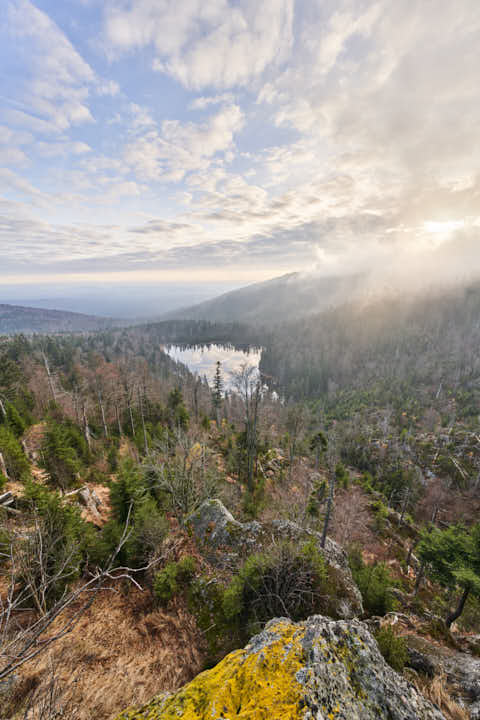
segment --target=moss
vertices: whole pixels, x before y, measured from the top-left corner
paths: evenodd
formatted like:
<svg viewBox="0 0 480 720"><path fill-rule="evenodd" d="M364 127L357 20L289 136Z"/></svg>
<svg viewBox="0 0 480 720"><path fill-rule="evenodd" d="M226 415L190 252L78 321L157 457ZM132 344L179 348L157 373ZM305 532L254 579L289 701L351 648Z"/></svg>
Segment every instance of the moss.
<svg viewBox="0 0 480 720"><path fill-rule="evenodd" d="M288 623L279 623L270 630L279 637L268 646L268 652L249 653L245 650L239 650L230 654L214 668L198 675L189 685L172 695L160 697L141 708L127 711L119 716L117 720L198 720L210 720L220 718L240 718L244 720L269 720L276 717L285 720L296 720L300 717L303 688L296 678L296 673L303 668L303 651L301 642L304 636L295 626Z"/></svg>

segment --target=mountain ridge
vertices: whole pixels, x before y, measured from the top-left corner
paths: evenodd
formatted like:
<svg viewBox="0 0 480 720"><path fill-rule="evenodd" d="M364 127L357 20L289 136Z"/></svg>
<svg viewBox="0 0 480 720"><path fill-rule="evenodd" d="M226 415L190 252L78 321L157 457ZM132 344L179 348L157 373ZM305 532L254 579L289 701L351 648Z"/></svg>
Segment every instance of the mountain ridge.
<svg viewBox="0 0 480 720"><path fill-rule="evenodd" d="M297 272L292 272L265 281L252 284L226 293L204 302L165 314L159 319L173 319L206 320L214 322L236 321L256 325L277 323L303 316L310 315L346 301L359 291L363 279L362 275L330 276L322 276Z"/></svg>
<svg viewBox="0 0 480 720"><path fill-rule="evenodd" d="M0 335L43 333L55 332L78 332L104 330L123 322L112 318L104 318L97 316L54 309L43 309L11 304L0 303Z"/></svg>

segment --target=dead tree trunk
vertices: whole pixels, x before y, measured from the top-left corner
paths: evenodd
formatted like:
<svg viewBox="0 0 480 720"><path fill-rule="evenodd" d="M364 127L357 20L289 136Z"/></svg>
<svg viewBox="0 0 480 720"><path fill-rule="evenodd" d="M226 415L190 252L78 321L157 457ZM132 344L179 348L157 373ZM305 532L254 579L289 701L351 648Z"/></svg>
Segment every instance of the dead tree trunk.
<svg viewBox="0 0 480 720"><path fill-rule="evenodd" d="M139 388L138 392L139 398L139 406L142 425L144 441L144 446L145 454L148 455L148 438L146 429L142 398L141 393Z"/></svg>
<svg viewBox="0 0 480 720"><path fill-rule="evenodd" d="M335 484L335 474L336 473L332 472L330 478L330 488L325 517L323 530L322 535L321 543L321 547L324 548L326 543L328 528L331 518L333 503Z"/></svg>
<svg viewBox="0 0 480 720"><path fill-rule="evenodd" d="M0 473L4 475L5 478L9 479L9 476L7 470L5 461L3 456L1 452L0 453Z"/></svg>
<svg viewBox="0 0 480 720"><path fill-rule="evenodd" d="M56 397L51 373L46 355L42 351L42 356L47 376L49 387L52 397L53 401L56 402Z"/></svg>
<svg viewBox="0 0 480 720"><path fill-rule="evenodd" d="M470 592L470 588L466 587L463 592L460 598L457 606L455 610L448 614L445 623L449 629L453 622L459 618L463 611L465 604Z"/></svg>
<svg viewBox="0 0 480 720"><path fill-rule="evenodd" d="M86 405L84 401L82 404L82 412L83 424L84 434L89 450L91 449L91 438L86 409Z"/></svg>

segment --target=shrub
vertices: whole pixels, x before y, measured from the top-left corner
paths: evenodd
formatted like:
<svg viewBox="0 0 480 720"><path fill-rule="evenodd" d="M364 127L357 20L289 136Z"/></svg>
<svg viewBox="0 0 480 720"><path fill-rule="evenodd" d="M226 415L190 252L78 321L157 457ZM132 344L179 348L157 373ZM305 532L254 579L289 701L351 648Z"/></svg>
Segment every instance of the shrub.
<svg viewBox="0 0 480 720"><path fill-rule="evenodd" d="M116 446L112 445L109 449L107 455L107 461L111 472L115 472L118 467L118 451Z"/></svg>
<svg viewBox="0 0 480 720"><path fill-rule="evenodd" d="M383 626L375 635L381 653L388 664L395 670L400 673L402 672L406 663L408 658L408 654L406 642L401 636L397 635L392 626Z"/></svg>
<svg viewBox="0 0 480 720"><path fill-rule="evenodd" d="M49 424L42 443L41 452L43 460L43 466L48 474L50 481L55 487L59 487L65 490L73 486L77 479L81 466L80 460L75 446L78 445L68 428L61 424L51 421Z"/></svg>
<svg viewBox="0 0 480 720"><path fill-rule="evenodd" d="M380 500L377 500L371 504L371 509L373 510L375 517L375 531L381 532L384 528L389 515L389 511L386 505Z"/></svg>
<svg viewBox="0 0 480 720"><path fill-rule="evenodd" d="M4 425L0 425L0 451L3 455L8 474L13 480L19 480L29 472L30 466L28 461L23 451L20 443L11 429Z"/></svg>
<svg viewBox="0 0 480 720"><path fill-rule="evenodd" d="M117 480L110 485L110 499L114 518L123 525L128 517L130 509L144 497L146 492L145 483L138 467L134 465L133 460L127 460L122 464Z"/></svg>
<svg viewBox="0 0 480 720"><path fill-rule="evenodd" d="M342 463L337 463L335 470L335 475L337 483L339 486L345 489L348 489L350 482L350 477L348 472L345 467Z"/></svg>
<svg viewBox="0 0 480 720"><path fill-rule="evenodd" d="M273 546L268 552L250 556L238 574L224 591L222 606L227 622L250 633L267 620L277 616L287 616L296 620L321 611L324 604L327 582L327 570L323 556L312 542L299 547L291 543L283 543Z"/></svg>
<svg viewBox="0 0 480 720"><path fill-rule="evenodd" d="M118 564L138 568L146 565L159 554L168 531L168 523L164 515L158 508L155 501L151 496L146 495L137 502L130 516L128 536L119 553L117 559ZM113 517L104 527L98 540L93 549L92 561L102 566L116 549L125 530L125 522Z"/></svg>
<svg viewBox="0 0 480 720"><path fill-rule="evenodd" d="M370 472L364 472L361 477L361 484L365 492L369 494L373 494L374 490L373 485L373 478Z"/></svg>
<svg viewBox="0 0 480 720"><path fill-rule="evenodd" d="M5 404L6 412L5 424L10 428L17 437L21 436L25 430L26 424L20 415L18 411L14 405L9 402Z"/></svg>
<svg viewBox="0 0 480 720"><path fill-rule="evenodd" d="M361 593L365 611L370 615L383 615L394 610L397 604L392 591L395 586L394 581L387 567L382 563L375 564L370 566L364 564L360 553L357 549L350 554L350 564L353 577Z"/></svg>
<svg viewBox="0 0 480 720"><path fill-rule="evenodd" d="M19 583L30 588L38 609L45 611L61 597L69 585L80 576L86 552L86 546L91 541L90 527L81 517L79 508L62 501L58 493L49 491L46 487L30 482L26 485L25 498L35 525L35 531L28 534L24 540L17 545L17 556L16 563Z"/></svg>
<svg viewBox="0 0 480 720"><path fill-rule="evenodd" d="M177 562L171 562L166 564L164 568L155 575L154 584L154 593L160 604L165 605L176 595L181 591L184 590L193 578L195 574L196 563L194 557L186 555Z"/></svg>
<svg viewBox="0 0 480 720"><path fill-rule="evenodd" d="M306 511L309 516L316 519L320 517L320 509L326 498L327 494L327 481L323 478L315 481L307 503Z"/></svg>
<svg viewBox="0 0 480 720"><path fill-rule="evenodd" d="M10 555L10 546L11 540L10 535L4 527L0 527L0 566L7 565Z"/></svg>

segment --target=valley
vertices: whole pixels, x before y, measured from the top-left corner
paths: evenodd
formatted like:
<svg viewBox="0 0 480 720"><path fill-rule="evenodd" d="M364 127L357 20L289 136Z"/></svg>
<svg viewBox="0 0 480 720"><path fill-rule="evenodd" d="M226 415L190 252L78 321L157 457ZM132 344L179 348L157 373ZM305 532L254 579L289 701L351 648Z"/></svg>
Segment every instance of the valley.
<svg viewBox="0 0 480 720"><path fill-rule="evenodd" d="M25 710L26 698L36 713L49 696L55 710L75 719L168 717L165 704L149 704L152 696L175 692L203 669L228 660L272 619L286 616L300 624L310 615L361 623L370 652L383 652L382 662L409 681L420 694L395 700L423 718L475 718L476 638L480 621L476 574L480 476L478 329L480 295L477 284L451 290L340 306L273 326L180 319L72 333L37 334L4 336L1 341L0 418L2 585L10 598L1 617L6 631L0 649L0 689L12 720ZM313 705L317 695L295 689ZM146 708L121 715L127 704ZM428 715L431 700L442 715Z"/></svg>

